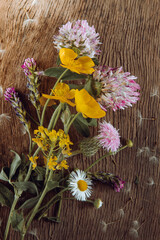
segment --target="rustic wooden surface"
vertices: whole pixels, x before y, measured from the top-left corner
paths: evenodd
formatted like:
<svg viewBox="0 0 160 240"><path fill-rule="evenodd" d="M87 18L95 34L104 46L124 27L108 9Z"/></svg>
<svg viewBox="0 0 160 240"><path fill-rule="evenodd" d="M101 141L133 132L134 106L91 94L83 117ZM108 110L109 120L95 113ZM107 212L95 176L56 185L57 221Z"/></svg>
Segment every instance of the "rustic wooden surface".
<svg viewBox="0 0 160 240"><path fill-rule="evenodd" d="M137 220L140 225L138 232L140 240L160 240L160 212L159 201L160 197L159 180L159 163L153 164L151 156L155 156L159 159L160 153L159 132L160 118L159 97L151 95L157 88L157 95L160 89L159 72L160 66L159 62L160 52L159 44L160 36L160 1L156 0L88 0L39 0L35 1L29 0L0 0L0 83L3 87L14 86L26 99L26 79L20 67L26 57L32 57L36 59L40 69L45 69L54 65L57 54L52 42L53 36L61 25L69 21L80 19L87 19L90 25L94 25L101 37L102 47L101 63L111 66L123 66L125 71L129 71L138 78L137 82L141 85L141 100L131 108L115 112L108 111L106 117L119 131L122 138L131 138L134 142L134 147L123 151L115 156L116 166L111 159L106 159L92 169L112 172L120 176L127 182L125 192L116 193L108 187L99 184L94 187L93 197L100 197L105 204L98 211L88 204L80 202L66 200L63 204L60 225L42 221L33 221L30 230L37 228L39 239L79 240L127 240L134 239L129 233L133 221ZM9 113L12 121L4 123L0 130L0 143L1 166L9 165L11 158L10 148L20 152L27 152L28 137L22 135L21 126L15 118L15 113L5 101L1 99L1 113ZM88 159L83 159L79 156L73 159L74 166L83 169L94 161L95 157ZM9 210L0 206L0 217L2 221L1 230L3 234ZM138 149L147 146L150 150L150 157L143 152L137 157ZM8 239L13 240L19 240L19 235L11 230ZM43 82L43 91L47 90L52 81L46 78ZM104 225L100 222L111 223L118 219L120 220L107 226L106 231L103 231ZM125 209L123 218L118 217L121 208ZM31 240L36 239L31 235L27 234L25 240ZM151 186L147 184L151 177L155 184ZM144 119L138 118L138 109L141 113ZM136 175L139 179L139 183L135 184ZM72 131L72 140L77 139ZM97 132L92 130L93 134Z"/></svg>

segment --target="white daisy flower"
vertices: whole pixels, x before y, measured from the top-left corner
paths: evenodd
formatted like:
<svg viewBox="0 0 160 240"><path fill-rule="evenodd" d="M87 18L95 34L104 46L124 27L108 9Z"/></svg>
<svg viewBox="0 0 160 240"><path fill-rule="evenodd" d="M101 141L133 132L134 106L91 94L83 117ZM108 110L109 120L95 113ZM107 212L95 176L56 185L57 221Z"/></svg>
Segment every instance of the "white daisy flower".
<svg viewBox="0 0 160 240"><path fill-rule="evenodd" d="M73 171L71 173L68 181L69 183L69 185L68 186L71 191L72 194L77 200L84 201L91 196L91 192L92 186L91 188L92 182L88 177L87 179L86 174L84 171L77 169L79 170Z"/></svg>

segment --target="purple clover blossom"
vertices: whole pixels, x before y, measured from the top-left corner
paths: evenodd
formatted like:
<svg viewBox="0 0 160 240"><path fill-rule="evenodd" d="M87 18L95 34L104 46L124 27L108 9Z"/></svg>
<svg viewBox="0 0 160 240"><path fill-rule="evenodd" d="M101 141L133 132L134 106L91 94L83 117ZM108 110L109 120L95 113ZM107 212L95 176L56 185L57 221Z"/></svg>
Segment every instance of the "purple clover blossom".
<svg viewBox="0 0 160 240"><path fill-rule="evenodd" d="M94 26L90 27L88 24L87 20L76 20L78 21L71 22L67 22L66 24L59 28L59 33L58 35L54 35L54 43L57 50L59 50L62 48L71 48L75 47L79 49L80 51L80 55L86 55L92 58L98 55L99 55L100 51L99 46L101 43L99 40L99 33L96 33Z"/></svg>
<svg viewBox="0 0 160 240"><path fill-rule="evenodd" d="M131 77L129 72L123 72L123 71L122 67L118 68L113 68L105 66L99 66L95 71L93 74L93 79L97 82L101 83L100 90L100 94L98 94L97 99L97 100L106 112L108 107L112 108L115 112L117 109L123 109L126 107L131 106L136 103L139 99L139 97L140 93L136 91L141 89L140 88L139 84L134 81L138 77L132 76Z"/></svg>
<svg viewBox="0 0 160 240"><path fill-rule="evenodd" d="M20 67L22 67L26 76L32 75L34 72L36 68L36 61L32 58L27 58L26 60L25 58L24 64Z"/></svg>
<svg viewBox="0 0 160 240"><path fill-rule="evenodd" d="M116 152L120 145L120 137L118 132L111 124L106 122L107 121L103 121L103 123L100 123L99 135L97 137L98 140L100 145L101 146L108 151Z"/></svg>

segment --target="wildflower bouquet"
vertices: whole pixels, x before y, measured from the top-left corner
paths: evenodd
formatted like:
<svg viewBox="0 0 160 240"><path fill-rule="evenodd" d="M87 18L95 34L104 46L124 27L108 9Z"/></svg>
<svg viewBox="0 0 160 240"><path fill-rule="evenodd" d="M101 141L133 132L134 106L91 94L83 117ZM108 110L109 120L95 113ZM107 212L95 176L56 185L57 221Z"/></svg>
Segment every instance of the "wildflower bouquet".
<svg viewBox="0 0 160 240"><path fill-rule="evenodd" d="M107 108L111 108L114 111L130 106L138 100L140 86L135 81L136 77L132 76L128 72L124 72L122 68L113 68L106 66L100 66L97 58L100 53L100 45L99 34L95 32L95 28L89 26L86 20L80 20L73 22L69 22L61 27L58 35L54 36L54 44L58 51L57 67L50 68L44 71L38 71L36 63L33 58L26 59L22 67L27 78L28 98L29 102L34 106L35 110L34 116L26 111L17 93L13 87L7 89L4 95L6 100L11 104L14 109L16 114L29 136L29 153L19 155L13 151L14 157L10 167L4 167L0 173L0 203L10 207L10 212L4 235L4 240L8 239L7 238L10 226L21 234L21 240L23 240L31 223L34 218L43 219L56 222L60 222L60 212L62 201L64 197L64 192L71 193L74 198L80 201L89 201L97 208L101 207L103 203L101 199L90 199L93 187L93 181L99 181L110 185L115 191L119 192L124 187L124 181L119 177L113 174L100 171L91 173L90 169L100 161L108 156L114 155L119 151L127 147L132 147L132 140L127 140L126 145L121 147L119 132L109 123L101 119L105 117ZM73 172L69 167L70 158L78 154L89 157L97 153L100 148L104 149L105 154L89 166L84 170L79 169L75 166ZM39 87L44 76L54 77L54 85L49 94L39 92ZM76 146L74 143L74 139L70 139L69 132L72 124L77 132L84 137ZM54 216L48 216L48 212L49 208L58 203L58 213ZM97 136L90 137L90 127L97 127L97 119L99 122L99 132ZM47 108L52 114L49 123L45 119L45 115ZM61 123L62 127L59 129L57 123ZM51 193L46 198L47 192ZM34 119L35 114L38 116Z"/></svg>

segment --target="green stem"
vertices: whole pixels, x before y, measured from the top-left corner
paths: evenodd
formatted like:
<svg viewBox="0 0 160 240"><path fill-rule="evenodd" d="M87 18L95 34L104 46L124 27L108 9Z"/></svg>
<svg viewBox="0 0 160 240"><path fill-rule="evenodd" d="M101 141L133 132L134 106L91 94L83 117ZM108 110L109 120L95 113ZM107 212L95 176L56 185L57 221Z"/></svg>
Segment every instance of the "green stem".
<svg viewBox="0 0 160 240"><path fill-rule="evenodd" d="M39 125L39 124L26 110L27 115L32 119L35 124Z"/></svg>
<svg viewBox="0 0 160 240"><path fill-rule="evenodd" d="M31 135L29 130L28 129L29 142L29 156L30 156L32 149L32 140Z"/></svg>
<svg viewBox="0 0 160 240"><path fill-rule="evenodd" d="M85 170L84 171L86 172L95 165L99 162L104 158L108 156L115 155L115 153L116 153L126 148L128 146L126 145L120 148L115 152L108 152L104 155L98 159Z"/></svg>
<svg viewBox="0 0 160 240"><path fill-rule="evenodd" d="M32 164L30 161L30 163L27 175L26 176L24 181L28 181L30 177L32 170ZM37 148L37 149L33 155L34 158L39 152L41 148Z"/></svg>
<svg viewBox="0 0 160 240"><path fill-rule="evenodd" d="M19 197L19 196L15 194L14 200L12 204L12 205L8 219L5 231L4 236L4 240L6 240L8 235L9 230L11 222L11 218L13 214L13 212L18 201Z"/></svg>
<svg viewBox="0 0 160 240"><path fill-rule="evenodd" d="M72 124L78 116L80 113L79 111L77 114L75 114L71 121L69 123L65 131L65 134L68 134L70 128Z"/></svg>
<svg viewBox="0 0 160 240"><path fill-rule="evenodd" d="M62 107L62 103L59 104L59 105L53 113L51 118L50 121L49 125L48 126L48 130L54 129L55 126L59 117Z"/></svg>
<svg viewBox="0 0 160 240"><path fill-rule="evenodd" d="M49 175L48 180L44 189L41 196L40 197L38 202L34 208L30 217L28 221L24 232L21 239L24 239L24 237L31 223L37 212L37 211L39 208L45 196L48 191L48 183L52 177L53 173L53 171L51 170Z"/></svg>
<svg viewBox="0 0 160 240"><path fill-rule="evenodd" d="M41 121L41 119L40 114L38 109L36 107L36 110L39 122Z"/></svg>
<svg viewBox="0 0 160 240"><path fill-rule="evenodd" d="M48 104L50 100L51 99L47 99L47 100L44 106L41 117L40 125L43 125L45 112ZM54 90L57 85L68 70L67 68L61 75L56 82L52 90ZM53 96L51 95L53 94L51 90L50 96Z"/></svg>
<svg viewBox="0 0 160 240"><path fill-rule="evenodd" d="M24 191L19 191L18 195L15 191L15 195L14 200L12 204L12 207L11 207L7 223L4 236L4 240L6 240L8 235L9 230L11 222L11 217L13 213L13 212L15 209L17 203L20 197L23 192ZM32 171L32 164L31 162L28 170L28 172L24 181L28 181L28 180L30 177L30 175ZM38 148L34 154L33 156L36 156L40 150L40 148Z"/></svg>
<svg viewBox="0 0 160 240"><path fill-rule="evenodd" d="M63 189L52 198L51 197L50 201L48 201L46 205L45 205L39 209L39 212L43 210L44 209L45 209L39 218L39 221L41 219L46 212L50 207L57 197L63 193L64 192L68 190L68 188L65 188Z"/></svg>

